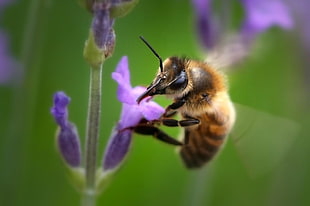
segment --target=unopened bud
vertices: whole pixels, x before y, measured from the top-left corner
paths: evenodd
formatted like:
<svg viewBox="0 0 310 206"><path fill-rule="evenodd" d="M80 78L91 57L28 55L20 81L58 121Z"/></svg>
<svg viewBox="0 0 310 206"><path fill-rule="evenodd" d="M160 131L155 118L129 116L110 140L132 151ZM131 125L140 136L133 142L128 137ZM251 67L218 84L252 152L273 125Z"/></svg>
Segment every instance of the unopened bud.
<svg viewBox="0 0 310 206"><path fill-rule="evenodd" d="M114 170L118 169L121 164L127 155L131 144L132 135L132 131L130 130L119 130L115 128L111 136L105 152L103 163L103 171Z"/></svg>
<svg viewBox="0 0 310 206"><path fill-rule="evenodd" d="M77 130L75 125L68 121L68 111L67 107L70 101L70 97L69 97L63 92L57 92L54 96L54 104L51 109L51 113L59 127L56 134L57 141L57 145L62 157L65 161L70 167L76 167L80 166L81 160L81 154L79 138Z"/></svg>
<svg viewBox="0 0 310 206"><path fill-rule="evenodd" d="M76 128L74 124L69 123L67 127L63 128L59 128L56 135L57 139L58 148L62 157L67 164L71 167L79 167L81 162L81 154L79 138L78 133Z"/></svg>

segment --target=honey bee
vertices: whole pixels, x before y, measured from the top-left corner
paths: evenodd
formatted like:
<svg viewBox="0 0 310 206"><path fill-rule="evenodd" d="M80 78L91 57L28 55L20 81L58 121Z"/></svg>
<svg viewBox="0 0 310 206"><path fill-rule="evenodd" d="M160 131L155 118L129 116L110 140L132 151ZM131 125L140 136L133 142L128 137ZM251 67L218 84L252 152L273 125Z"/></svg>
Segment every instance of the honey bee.
<svg viewBox="0 0 310 206"><path fill-rule="evenodd" d="M173 99L173 103L167 107L161 119L157 121L165 126L176 127L180 126L184 128L184 139L180 142L163 132L155 125L156 121L149 123L144 120L134 129L136 133L151 135L167 143L180 146L179 153L184 163L187 168L198 168L204 165L214 157L220 149L234 125L236 117L235 109L229 95L226 78L223 73L204 62L185 58L175 57L170 57L163 61L162 59L144 38L140 37L142 40L159 60L159 70L153 82L148 86L146 91L137 99L138 103L146 97L158 95L165 95L169 98ZM181 114L182 119L178 120L170 118L177 113Z"/></svg>

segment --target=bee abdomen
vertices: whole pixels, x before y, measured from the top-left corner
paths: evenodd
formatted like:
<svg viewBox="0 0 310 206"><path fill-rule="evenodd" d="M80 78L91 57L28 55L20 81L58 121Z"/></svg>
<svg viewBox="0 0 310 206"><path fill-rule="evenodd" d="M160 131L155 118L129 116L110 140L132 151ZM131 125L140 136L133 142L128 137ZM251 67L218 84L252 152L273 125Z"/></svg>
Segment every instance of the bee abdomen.
<svg viewBox="0 0 310 206"><path fill-rule="evenodd" d="M202 132L198 129L199 130L187 130L186 128L185 133L185 139L187 143L187 144L181 147L180 151L180 155L187 168L198 168L202 166L211 160L217 153L221 146L224 142L225 141L226 133L219 134L217 133L211 133L210 130Z"/></svg>

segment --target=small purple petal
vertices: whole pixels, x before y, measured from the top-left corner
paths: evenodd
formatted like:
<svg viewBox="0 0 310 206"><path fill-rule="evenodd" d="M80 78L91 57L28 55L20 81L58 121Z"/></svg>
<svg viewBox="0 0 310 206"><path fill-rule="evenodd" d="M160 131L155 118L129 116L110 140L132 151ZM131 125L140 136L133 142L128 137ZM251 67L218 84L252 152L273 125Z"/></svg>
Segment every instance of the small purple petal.
<svg viewBox="0 0 310 206"><path fill-rule="evenodd" d="M241 0L244 6L246 14L245 20L243 24L242 33L251 37L248 38L251 38L260 33L273 26L277 26L281 27L285 29L291 29L293 26L293 22L288 8L286 4L281 0Z"/></svg>
<svg viewBox="0 0 310 206"><path fill-rule="evenodd" d="M128 59L125 55L119 62L116 68L115 72L112 73L112 77L118 84L118 90L117 92L118 100L121 102L129 104L136 104L136 101L131 91L132 89L130 82L130 75L128 65Z"/></svg>
<svg viewBox="0 0 310 206"><path fill-rule="evenodd" d="M135 102L134 98L131 93L131 86L130 86L127 84L125 84L121 75L121 74L114 72L112 74L112 78L118 83L117 94L118 100L121 102L129 104L134 104Z"/></svg>
<svg viewBox="0 0 310 206"><path fill-rule="evenodd" d="M143 116L138 105L131 105L123 103L121 115L119 123L119 129L122 129L135 126L138 124L143 117Z"/></svg>
<svg viewBox="0 0 310 206"><path fill-rule="evenodd" d="M119 73L121 75L122 79L122 81L125 81L121 83L125 84L130 85L131 88L130 79L130 77L128 58L127 56L123 56L119 62L116 68L115 73Z"/></svg>
<svg viewBox="0 0 310 206"><path fill-rule="evenodd" d="M59 126L63 129L67 126L68 122L68 112L67 107L70 101L70 98L63 92L56 92L54 96L54 105L51 109L51 113L54 117L55 120Z"/></svg>
<svg viewBox="0 0 310 206"><path fill-rule="evenodd" d="M57 136L58 140L58 147L61 154L67 164L72 167L77 167L80 165L81 159L81 155L80 144L77 130L74 124L68 123L66 128L60 128L59 132Z"/></svg>
<svg viewBox="0 0 310 206"><path fill-rule="evenodd" d="M154 101L151 101L151 97L145 99L140 102L139 107L140 112L144 118L148 120L152 120L159 119L164 112L166 110ZM145 93L146 88L145 87L137 86L131 90L136 100L144 91Z"/></svg>
<svg viewBox="0 0 310 206"><path fill-rule="evenodd" d="M144 91L145 93L146 87L141 86L137 86L133 88L132 87L131 93L133 94L135 101ZM142 102L145 100L143 99L141 102ZM147 97L146 99L148 99Z"/></svg>
<svg viewBox="0 0 310 206"><path fill-rule="evenodd" d="M126 156L129 150L131 143L132 135L132 131L128 130L121 130L115 129L111 137L109 142L104 156L103 165L103 169L106 170L112 170L117 168L122 162Z"/></svg>
<svg viewBox="0 0 310 206"><path fill-rule="evenodd" d="M150 120L155 120L160 118L163 114L165 111L165 109L156 103L151 101L147 102L141 102L140 110L142 114L145 118L146 119L152 121Z"/></svg>

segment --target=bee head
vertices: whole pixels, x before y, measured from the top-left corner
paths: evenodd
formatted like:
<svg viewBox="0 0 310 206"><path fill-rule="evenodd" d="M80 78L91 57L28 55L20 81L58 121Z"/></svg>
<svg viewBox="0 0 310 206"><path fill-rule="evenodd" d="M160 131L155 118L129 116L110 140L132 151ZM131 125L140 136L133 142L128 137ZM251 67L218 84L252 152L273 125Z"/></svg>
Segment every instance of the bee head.
<svg viewBox="0 0 310 206"><path fill-rule="evenodd" d="M182 93L183 89L187 86L188 80L185 68L186 68L187 64L187 60L185 58L171 57L167 59L163 62L161 58L149 44L141 37L140 37L144 43L148 46L159 60L159 70L157 75L151 84L148 86L146 91L138 97L137 102L141 102L145 97L163 94L169 95L170 94L175 94Z"/></svg>

